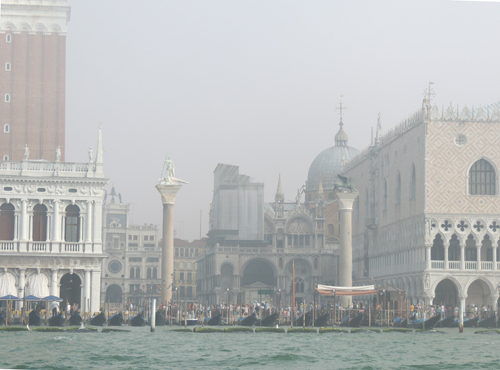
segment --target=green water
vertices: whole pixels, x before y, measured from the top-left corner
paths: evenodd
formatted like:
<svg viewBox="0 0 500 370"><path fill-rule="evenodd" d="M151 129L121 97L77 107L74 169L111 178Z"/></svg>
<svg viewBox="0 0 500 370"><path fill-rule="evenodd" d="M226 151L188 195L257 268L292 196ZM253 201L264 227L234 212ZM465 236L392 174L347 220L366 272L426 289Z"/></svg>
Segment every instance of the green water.
<svg viewBox="0 0 500 370"><path fill-rule="evenodd" d="M291 334L269 333L188 333L172 332L169 327L159 327L151 334L148 327L136 328L124 327L132 332L112 333L84 333L0 332L0 368L33 369L239 369L444 369L500 369L500 334L474 335L475 329L465 329L465 333L459 334L457 329L442 329L443 334L412 333L391 333L321 334L309 333Z"/></svg>

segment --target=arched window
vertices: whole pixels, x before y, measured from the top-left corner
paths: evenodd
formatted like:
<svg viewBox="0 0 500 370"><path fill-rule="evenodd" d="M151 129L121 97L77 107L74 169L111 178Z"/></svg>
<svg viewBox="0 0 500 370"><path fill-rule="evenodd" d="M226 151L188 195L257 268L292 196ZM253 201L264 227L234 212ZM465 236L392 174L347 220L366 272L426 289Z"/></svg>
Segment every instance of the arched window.
<svg viewBox="0 0 500 370"><path fill-rule="evenodd" d="M78 206L74 205L70 205L66 207L65 228L65 242L79 242L80 238L80 210Z"/></svg>
<svg viewBox="0 0 500 370"><path fill-rule="evenodd" d="M411 173L410 188L410 199L415 199L416 197L416 176L415 165L412 165Z"/></svg>
<svg viewBox="0 0 500 370"><path fill-rule="evenodd" d="M334 225L332 224L328 224L328 234L330 235L334 235Z"/></svg>
<svg viewBox="0 0 500 370"><path fill-rule="evenodd" d="M10 102L10 94L5 94L5 102Z"/></svg>
<svg viewBox="0 0 500 370"><path fill-rule="evenodd" d="M0 206L0 240L9 241L14 240L14 229L15 221L14 211L15 209L13 205L9 203L5 203Z"/></svg>
<svg viewBox="0 0 500 370"><path fill-rule="evenodd" d="M151 279L152 277L152 272L151 268L148 268L147 271L147 279Z"/></svg>
<svg viewBox="0 0 500 370"><path fill-rule="evenodd" d="M396 188L395 199L396 205L400 205L401 203L401 176L398 170L397 177Z"/></svg>
<svg viewBox="0 0 500 370"><path fill-rule="evenodd" d="M4 133L9 133L10 131L10 126L9 124L5 124L4 127Z"/></svg>
<svg viewBox="0 0 500 370"><path fill-rule="evenodd" d="M193 287L191 286L187 286L187 290L186 288L187 294L187 298L193 298Z"/></svg>
<svg viewBox="0 0 500 370"><path fill-rule="evenodd" d="M11 63L7 62L5 65L5 71L11 71Z"/></svg>
<svg viewBox="0 0 500 370"><path fill-rule="evenodd" d="M47 241L47 209L45 205L41 204L36 204L33 209L33 217L32 240L35 241Z"/></svg>
<svg viewBox="0 0 500 370"><path fill-rule="evenodd" d="M7 43L11 43L12 42L12 38L11 34L7 34L6 37L6 41Z"/></svg>
<svg viewBox="0 0 500 370"><path fill-rule="evenodd" d="M383 193L383 200L382 209L383 211L387 211L387 203L388 193L387 184L387 180L384 180Z"/></svg>
<svg viewBox="0 0 500 370"><path fill-rule="evenodd" d="M133 267L131 268L130 269L130 277L132 280L135 276L135 268Z"/></svg>
<svg viewBox="0 0 500 370"><path fill-rule="evenodd" d="M157 279L158 278L157 269L158 268L154 267L153 270L152 278L155 279Z"/></svg>
<svg viewBox="0 0 500 370"><path fill-rule="evenodd" d="M319 265L319 261L318 258L315 258L314 261L314 269L318 269Z"/></svg>
<svg viewBox="0 0 500 370"><path fill-rule="evenodd" d="M474 163L470 170L469 175L469 195L495 195L496 191L496 175L495 171L493 167L486 159L481 159Z"/></svg>
<svg viewBox="0 0 500 370"><path fill-rule="evenodd" d="M283 259L281 256L279 259L279 268L282 269L283 267Z"/></svg>
<svg viewBox="0 0 500 370"><path fill-rule="evenodd" d="M140 272L140 267L137 267L136 270L136 278L139 279L141 278L141 273L140 275L141 270Z"/></svg>
<svg viewBox="0 0 500 370"><path fill-rule="evenodd" d="M295 280L295 293L304 293L305 289L304 288L304 281L302 278L298 277L296 277Z"/></svg>

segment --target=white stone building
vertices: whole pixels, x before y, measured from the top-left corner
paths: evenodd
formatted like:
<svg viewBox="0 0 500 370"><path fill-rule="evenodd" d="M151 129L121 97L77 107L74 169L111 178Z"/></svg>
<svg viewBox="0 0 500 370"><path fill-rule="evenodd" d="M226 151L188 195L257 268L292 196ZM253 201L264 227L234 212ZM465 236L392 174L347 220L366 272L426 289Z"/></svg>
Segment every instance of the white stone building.
<svg viewBox="0 0 500 370"><path fill-rule="evenodd" d="M104 178L101 134L100 129L95 160L90 150L88 163L77 163L59 162L60 152L56 153L56 161L50 162L43 160L29 160L29 149L25 149L24 160L19 162L5 161L0 162L0 296L10 294L21 297L31 294L40 297L56 295L71 303L78 303L83 312L95 312L99 310L100 295L101 263L103 253L101 235L102 231L103 189L108 180Z"/></svg>
<svg viewBox="0 0 500 370"><path fill-rule="evenodd" d="M354 205L353 228L353 270L355 281L361 284L374 280L379 286L391 285L405 290L408 299L414 302L424 302L453 306L461 300L466 304L497 306L500 277L500 257L497 249L500 244L500 203L499 182L500 156L500 104L473 109L454 107L440 109L425 98L421 109L383 136L379 135L380 124L371 145L344 166L343 173L355 179L355 185L361 194Z"/></svg>
<svg viewBox="0 0 500 370"><path fill-rule="evenodd" d="M159 245L157 225L129 225L129 205L122 202L121 194L116 195L114 186L109 195L105 196L103 224L103 239L105 259L102 264L101 304L110 309L121 309L125 304L142 305L152 298L160 299L161 270L161 249Z"/></svg>

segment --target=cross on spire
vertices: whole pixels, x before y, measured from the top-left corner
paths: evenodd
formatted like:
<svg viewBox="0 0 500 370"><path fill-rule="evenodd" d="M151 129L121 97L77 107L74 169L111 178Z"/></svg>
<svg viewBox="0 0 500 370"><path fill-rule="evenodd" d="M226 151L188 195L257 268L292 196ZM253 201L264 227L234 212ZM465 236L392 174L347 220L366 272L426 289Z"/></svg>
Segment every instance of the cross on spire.
<svg viewBox="0 0 500 370"><path fill-rule="evenodd" d="M335 106L335 110L339 112L340 118L340 123L338 123L342 126L343 124L342 119L343 111L347 110L349 108L342 102L343 95L340 95L340 97L338 105Z"/></svg>
<svg viewBox="0 0 500 370"><path fill-rule="evenodd" d="M435 95L435 93L433 89L432 88L433 82L429 82L428 88L424 90L424 98L430 101Z"/></svg>

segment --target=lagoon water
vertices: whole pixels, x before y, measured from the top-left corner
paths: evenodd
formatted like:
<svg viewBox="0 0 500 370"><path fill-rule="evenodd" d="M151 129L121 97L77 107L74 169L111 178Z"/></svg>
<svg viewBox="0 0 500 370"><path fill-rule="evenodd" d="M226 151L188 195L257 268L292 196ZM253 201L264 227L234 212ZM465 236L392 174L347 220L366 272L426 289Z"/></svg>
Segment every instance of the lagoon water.
<svg viewBox="0 0 500 370"><path fill-rule="evenodd" d="M150 333L149 327L122 327L132 332L110 333L84 333L0 332L0 369L204 369L420 369L500 369L500 334L473 334L478 329L464 329L464 334L459 334L457 329L440 329L445 333L387 333L325 334L303 333L290 334L280 333L190 333L174 332L168 327L157 327L155 333Z"/></svg>

